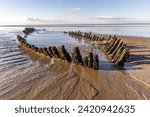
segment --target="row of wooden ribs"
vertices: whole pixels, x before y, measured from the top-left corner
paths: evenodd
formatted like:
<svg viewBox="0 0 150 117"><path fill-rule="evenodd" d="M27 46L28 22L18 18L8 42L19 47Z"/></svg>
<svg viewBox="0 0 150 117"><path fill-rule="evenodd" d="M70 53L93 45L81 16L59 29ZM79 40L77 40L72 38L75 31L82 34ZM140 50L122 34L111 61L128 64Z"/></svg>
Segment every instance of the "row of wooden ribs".
<svg viewBox="0 0 150 117"><path fill-rule="evenodd" d="M25 28L23 31L23 32L25 35L29 35L31 33L35 31L35 28Z"/></svg>
<svg viewBox="0 0 150 117"><path fill-rule="evenodd" d="M72 56L68 53L64 45L61 45L63 46L56 48L58 47L53 46L55 47L48 46L50 47L39 48L34 45L31 45L25 41L27 40L19 35L17 35L17 38L20 44L25 47L34 51L35 52L42 54L51 58L53 57L59 59L65 60L69 62L70 63L74 62L73 63L82 65L87 67L92 68L96 70L99 69L99 61L98 56L96 53L95 55L91 52L86 56L82 59L82 58L79 47L76 47L73 49Z"/></svg>
<svg viewBox="0 0 150 117"><path fill-rule="evenodd" d="M130 51L128 47L127 49L126 43L125 45L116 35L112 37L111 35L109 38L102 37L98 35L94 34L90 33L92 32L86 33L85 31L85 33L78 31L75 32L71 31L67 33L69 34L69 35L74 37L81 38L92 41L96 41L98 45L98 47L102 48L102 49L109 60L111 62L117 65L123 66L129 56Z"/></svg>

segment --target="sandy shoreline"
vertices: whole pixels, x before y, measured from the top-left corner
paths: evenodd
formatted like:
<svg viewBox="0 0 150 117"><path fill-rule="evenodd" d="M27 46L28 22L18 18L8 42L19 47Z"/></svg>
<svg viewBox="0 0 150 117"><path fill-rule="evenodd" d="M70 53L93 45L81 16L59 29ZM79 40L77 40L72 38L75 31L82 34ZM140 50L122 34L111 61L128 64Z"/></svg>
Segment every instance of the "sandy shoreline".
<svg viewBox="0 0 150 117"><path fill-rule="evenodd" d="M22 51L26 52L29 58L35 63L25 69L19 70L12 74L12 73L2 76L0 76L0 99L150 99L150 71L149 73L150 65L150 38L136 37L119 36L127 45L130 48L131 54L127 62L126 63L124 68L120 68L115 66L108 62L104 54L101 52L100 65L100 70L94 70L81 66L67 63L61 60L55 60L50 62L49 58L39 55L33 53L23 49Z"/></svg>
<svg viewBox="0 0 150 117"><path fill-rule="evenodd" d="M128 68L131 69L129 72L133 77L141 81L146 84L150 87L150 74L149 69L150 71L150 38L134 37L126 38L128 37L121 37L123 41L127 44L131 51L131 54L128 60L128 62L125 67L127 70Z"/></svg>

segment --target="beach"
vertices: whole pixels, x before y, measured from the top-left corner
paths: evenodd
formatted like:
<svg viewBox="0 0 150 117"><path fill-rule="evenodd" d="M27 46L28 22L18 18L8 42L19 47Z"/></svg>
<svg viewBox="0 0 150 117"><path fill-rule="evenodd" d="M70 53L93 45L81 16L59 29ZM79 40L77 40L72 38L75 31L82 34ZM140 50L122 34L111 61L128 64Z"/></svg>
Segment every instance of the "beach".
<svg viewBox="0 0 150 117"><path fill-rule="evenodd" d="M0 84L0 99L11 99L40 100L56 100L54 99L63 100L79 100L83 99L94 100L105 100L109 99L116 100L139 100L150 99L150 71L149 73L150 65L150 38L145 37L125 36L118 36L128 47L130 50L130 55L126 62L124 67L120 67L116 66L109 62L104 54L101 49L97 49L95 44L91 42L82 43L80 42L80 50L83 54L90 50L98 54L100 59L99 64L99 68L100 69L96 70L75 64L66 62L67 61L56 59L51 59L48 57L33 52L25 48L20 45L13 39L14 44L16 49L23 54L24 58L18 59L18 62L22 65L18 65L15 69L8 66L13 63L12 62L8 64L0 64L6 67L10 70L5 69L1 69ZM68 41L66 48L70 50L76 46L76 42L70 44ZM101 35L107 37L110 35ZM78 41L82 40L77 40Z"/></svg>

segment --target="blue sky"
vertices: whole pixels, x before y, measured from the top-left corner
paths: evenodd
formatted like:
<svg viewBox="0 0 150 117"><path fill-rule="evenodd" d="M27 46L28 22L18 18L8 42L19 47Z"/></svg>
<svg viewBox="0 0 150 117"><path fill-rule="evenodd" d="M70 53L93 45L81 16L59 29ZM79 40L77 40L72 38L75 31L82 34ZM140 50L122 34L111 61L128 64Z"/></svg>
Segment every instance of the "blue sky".
<svg viewBox="0 0 150 117"><path fill-rule="evenodd" d="M61 23L107 23L138 22L149 22L150 20L150 0L0 0L0 24L30 24Z"/></svg>

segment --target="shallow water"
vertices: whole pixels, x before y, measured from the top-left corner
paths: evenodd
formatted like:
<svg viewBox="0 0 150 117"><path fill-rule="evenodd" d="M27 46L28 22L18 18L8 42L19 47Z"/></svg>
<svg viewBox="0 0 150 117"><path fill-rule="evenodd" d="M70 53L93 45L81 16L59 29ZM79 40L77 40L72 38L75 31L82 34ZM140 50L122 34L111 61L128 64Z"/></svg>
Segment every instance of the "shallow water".
<svg viewBox="0 0 150 117"><path fill-rule="evenodd" d="M31 63L31 59L30 61L27 56L22 52L18 46L18 42L16 40L16 35L18 34L22 34L20 30L20 29L13 28L11 29L7 29L2 31L2 30L1 28L0 43L0 74L1 76L5 74L7 74L14 71L15 70L20 69L27 66L27 65Z"/></svg>
<svg viewBox="0 0 150 117"><path fill-rule="evenodd" d="M88 32L91 31L95 33L102 34L117 35L132 36L149 37L150 37L150 24L132 24L124 25L126 24L122 25L100 25L96 24L94 25L86 24L82 25L84 24L81 24L77 25L62 25L64 26L54 25L46 27L44 27L50 31L65 31L76 30L80 30L84 32ZM43 28L42 26L41 28Z"/></svg>
<svg viewBox="0 0 150 117"><path fill-rule="evenodd" d="M72 38L66 34L62 33L64 32L48 31L44 31L40 30L38 31L37 31L28 36L27 41L28 43L33 44L38 47L43 47L54 46L58 47L62 45L70 45L79 46L86 45L85 41L82 39L80 40Z"/></svg>

